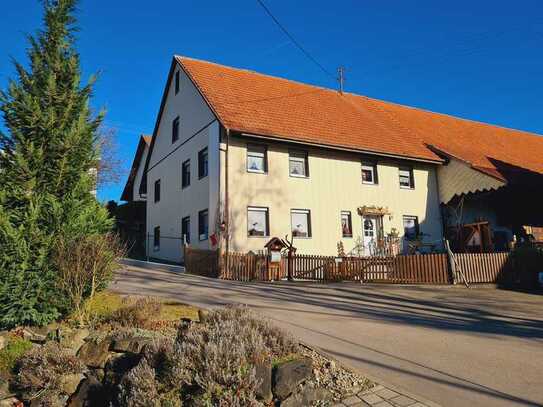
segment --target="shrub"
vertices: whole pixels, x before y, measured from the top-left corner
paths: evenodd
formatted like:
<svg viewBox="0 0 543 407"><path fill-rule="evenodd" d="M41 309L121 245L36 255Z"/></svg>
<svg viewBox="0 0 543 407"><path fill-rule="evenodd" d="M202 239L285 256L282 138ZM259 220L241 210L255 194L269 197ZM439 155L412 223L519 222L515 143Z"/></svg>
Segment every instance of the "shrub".
<svg viewBox="0 0 543 407"><path fill-rule="evenodd" d="M86 368L80 360L75 356L60 348L58 344L54 342L48 342L45 346L34 348L19 359L15 369L16 373L15 386L26 399L39 398L42 405L48 405L58 399L62 394L62 388L61 384L62 376L70 374L80 374L84 372Z"/></svg>
<svg viewBox="0 0 543 407"><path fill-rule="evenodd" d="M6 378L10 376L15 366L18 359L29 350L32 348L32 343L29 341L24 339L17 336L10 336L8 340L7 346L0 351L0 377L4 377Z"/></svg>
<svg viewBox="0 0 543 407"><path fill-rule="evenodd" d="M58 243L54 255L54 262L58 270L58 279L59 287L67 298L70 306L73 310L78 321L81 325L85 324L88 315L85 298L92 299L97 291L105 288L112 278L118 266L117 259L124 255L125 250L116 235L111 234L83 236L71 241L61 238Z"/></svg>
<svg viewBox="0 0 543 407"><path fill-rule="evenodd" d="M148 328L152 319L157 317L162 312L162 304L158 299L150 297L142 297L135 300L135 302L131 299L124 299L124 305L111 313L104 321L105 322L116 326L134 328Z"/></svg>
<svg viewBox="0 0 543 407"><path fill-rule="evenodd" d="M283 358L298 352L298 346L292 338L244 307L233 307L210 312L200 324L191 324L187 326L180 326L175 342L166 338L159 339L147 348L140 366L132 371L122 380L119 401L120 406L147 406L152 405L145 396L149 394L160 394L156 402L163 406L187 405L192 406L258 406L263 405L256 397L256 390L260 383L256 377L255 365L261 363L269 363L272 359Z"/></svg>
<svg viewBox="0 0 543 407"><path fill-rule="evenodd" d="M133 369L125 376L120 384L119 404L122 406L136 407L153 406L157 405L174 407L181 406L181 402L180 395L176 380L173 374L174 361L173 342L172 338L162 337L162 338L154 340L152 344L147 348L143 358L137 367Z"/></svg>

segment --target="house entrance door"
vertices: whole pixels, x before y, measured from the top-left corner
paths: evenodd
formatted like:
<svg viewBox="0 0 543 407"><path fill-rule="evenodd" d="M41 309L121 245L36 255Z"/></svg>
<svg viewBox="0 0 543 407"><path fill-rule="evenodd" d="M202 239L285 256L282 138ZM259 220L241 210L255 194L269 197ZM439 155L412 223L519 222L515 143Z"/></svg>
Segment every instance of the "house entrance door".
<svg viewBox="0 0 543 407"><path fill-rule="evenodd" d="M363 235L364 255L369 256L377 254L377 242L379 238L382 234L382 223L380 217L376 216L363 216L362 221L363 231Z"/></svg>

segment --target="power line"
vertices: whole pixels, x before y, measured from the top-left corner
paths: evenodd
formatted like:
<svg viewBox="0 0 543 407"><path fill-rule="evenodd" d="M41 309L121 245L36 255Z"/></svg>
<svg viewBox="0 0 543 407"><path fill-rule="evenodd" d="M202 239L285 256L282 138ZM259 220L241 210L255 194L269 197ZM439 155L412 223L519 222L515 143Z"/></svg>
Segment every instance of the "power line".
<svg viewBox="0 0 543 407"><path fill-rule="evenodd" d="M331 73L310 54L289 32L278 20L273 14L268 7L264 4L262 0L256 0L269 16L275 23L292 42L302 53L318 67L327 75L335 79L335 76Z"/></svg>

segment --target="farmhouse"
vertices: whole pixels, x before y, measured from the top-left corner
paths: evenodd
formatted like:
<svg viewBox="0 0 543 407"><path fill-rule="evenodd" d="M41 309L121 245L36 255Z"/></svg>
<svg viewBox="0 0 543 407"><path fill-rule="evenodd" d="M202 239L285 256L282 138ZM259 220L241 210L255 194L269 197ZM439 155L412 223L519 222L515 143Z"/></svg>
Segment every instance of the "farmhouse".
<svg viewBox="0 0 543 407"><path fill-rule="evenodd" d="M345 252L358 255L377 254L382 250L427 252L441 249L444 235L448 237L457 250L478 251L505 250L523 225L537 226L543 224L541 213L532 202L543 178L543 138L535 135L400 105L180 56L174 56L148 151L139 148L122 200L146 200L147 249L149 257L177 262L182 261L182 240L197 248L219 248L232 251L261 251L271 236L292 236L300 253L335 255L340 241Z"/></svg>

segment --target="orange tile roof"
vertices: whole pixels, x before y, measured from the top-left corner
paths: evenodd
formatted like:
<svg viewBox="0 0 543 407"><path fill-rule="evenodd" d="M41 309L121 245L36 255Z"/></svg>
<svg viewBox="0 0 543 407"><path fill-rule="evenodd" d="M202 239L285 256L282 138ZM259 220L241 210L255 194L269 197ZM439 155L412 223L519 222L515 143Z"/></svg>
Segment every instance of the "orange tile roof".
<svg viewBox="0 0 543 407"><path fill-rule="evenodd" d="M426 160L441 161L441 157L430 146L455 156L488 173L497 173L493 159L543 174L543 138L529 133L504 128L382 101L349 93L341 94L337 91L194 59L176 56L177 60L192 79L223 125L232 130L283 139Z"/></svg>
<svg viewBox="0 0 543 407"><path fill-rule="evenodd" d="M133 201L133 194L134 184L137 172L141 164L141 160L143 156L145 149L149 147L152 140L152 135L145 135L141 134L134 159L132 163L129 175L121 196L121 200L126 201ZM137 187L139 188L139 184Z"/></svg>

